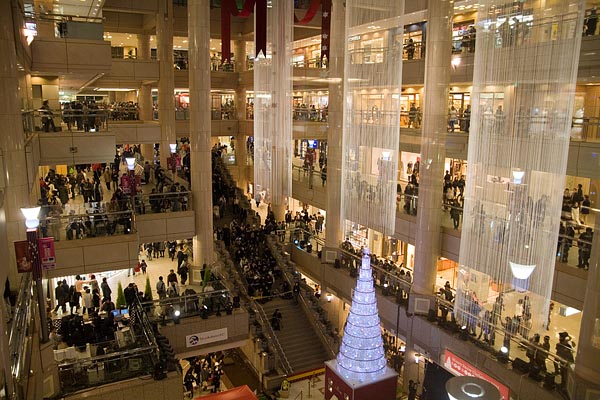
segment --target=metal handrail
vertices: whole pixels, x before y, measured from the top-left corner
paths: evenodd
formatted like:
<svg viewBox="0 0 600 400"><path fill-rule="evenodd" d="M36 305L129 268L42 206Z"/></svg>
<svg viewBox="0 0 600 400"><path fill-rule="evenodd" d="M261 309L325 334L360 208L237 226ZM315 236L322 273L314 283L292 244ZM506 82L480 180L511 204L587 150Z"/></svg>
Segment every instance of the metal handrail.
<svg viewBox="0 0 600 400"><path fill-rule="evenodd" d="M11 361L10 369L13 381L13 385L14 395L19 399L25 399L23 391L27 386L30 369L27 363L30 358L32 349L32 334L31 327L33 312L32 308L34 304L33 297L32 277L30 273L22 275L19 291L13 319L10 329L8 342Z"/></svg>
<svg viewBox="0 0 600 400"><path fill-rule="evenodd" d="M325 69L328 68L328 62L326 58L316 57L308 59L305 60L292 62L292 66L295 68L321 68Z"/></svg>
<svg viewBox="0 0 600 400"><path fill-rule="evenodd" d="M554 361L563 365L568 365L570 362L554 353L547 351L540 346L535 345L529 341L524 339L520 340L517 339L518 333L514 334L508 332L511 342L515 342L517 346L532 347L537 351L541 351ZM466 311L461 311L462 314L470 318L475 318L477 326L481 326L482 323L487 324L492 327L495 335L500 334L504 337L507 333L505 329L497 326L490 322L486 321L479 315L476 316ZM438 296L435 296L436 302L438 308L443 307L447 308L450 313L455 314L454 303L446 300ZM576 354L575 349L570 349L574 357Z"/></svg>
<svg viewBox="0 0 600 400"><path fill-rule="evenodd" d="M310 307L306 301L301 291L299 295L301 302L303 308L308 318L312 325L316 328L321 340L323 344L329 352L329 357L334 358L337 353L331 346L331 344L327 338L327 333L323 331L323 327L322 327L320 322L315 319ZM280 252L276 251L275 247L273 243L273 237L267 237L267 244L271 252L279 263L284 263L281 256ZM286 271L283 271L283 275L290 287L293 287L293 283L289 275Z"/></svg>
<svg viewBox="0 0 600 400"><path fill-rule="evenodd" d="M274 344L275 349L280 361L286 375L290 375L293 371L288 359L266 315L263 308L255 301L257 300L252 300L253 308L261 321L261 325L269 332L266 332L267 339L270 339L272 344Z"/></svg>
<svg viewBox="0 0 600 400"><path fill-rule="evenodd" d="M76 15L65 14L61 14L49 12L42 12L24 11L24 18L27 20L46 20L60 22L65 22L70 21L81 22L96 23L100 24L104 22L104 17L91 17Z"/></svg>
<svg viewBox="0 0 600 400"><path fill-rule="evenodd" d="M262 307L253 299L249 297L244 279L234 264L232 269L235 274L237 274L241 284L239 288L240 292L251 305L251 308L260 321L260 325L263 327L263 331L266 337L274 344L275 352L284 371L288 376L292 371L291 366L278 339L275 334L267 317ZM223 251L226 252L228 251L223 245ZM219 243L216 247L221 247Z"/></svg>

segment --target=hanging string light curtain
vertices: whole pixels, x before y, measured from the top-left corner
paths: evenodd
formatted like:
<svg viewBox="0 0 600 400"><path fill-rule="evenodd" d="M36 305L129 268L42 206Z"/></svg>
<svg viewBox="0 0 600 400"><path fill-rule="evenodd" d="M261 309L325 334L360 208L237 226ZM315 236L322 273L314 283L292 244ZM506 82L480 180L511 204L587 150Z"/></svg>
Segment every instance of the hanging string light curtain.
<svg viewBox="0 0 600 400"><path fill-rule="evenodd" d="M339 373L347 379L361 382L366 382L374 380L385 373L386 362L381 334L380 320L378 314L377 301L373 283L372 270L370 264L369 250L365 248L362 257L362 262L355 290L353 295L351 308L345 325L343 338L337 358L337 368Z"/></svg>
<svg viewBox="0 0 600 400"><path fill-rule="evenodd" d="M460 256L459 285L456 304L459 318L466 320L468 314L490 302L500 293L511 293L511 305L521 299L525 305L519 323L532 333L540 331L546 322L554 270L576 79L581 39L584 1L543 0L514 2L510 1L485 0L479 2L473 84L471 128L469 137L468 166ZM506 315L513 316L512 306Z"/></svg>
<svg viewBox="0 0 600 400"><path fill-rule="evenodd" d="M384 234L393 234L395 229L397 172L400 124L400 102L402 67L402 43L403 27L400 20L404 7L404 1L374 0L347 0L346 5L346 42L344 85L344 119L342 152L342 215L345 220L367 226Z"/></svg>
<svg viewBox="0 0 600 400"><path fill-rule="evenodd" d="M260 195L265 202L279 205L284 204L285 198L291 194L291 159L290 155L292 147L292 75L293 11L293 1L273 1L273 7L269 9L267 34L270 52L261 53L257 45L257 57L254 63L254 173L255 196ZM257 0L257 19L259 14L258 5L262 0Z"/></svg>

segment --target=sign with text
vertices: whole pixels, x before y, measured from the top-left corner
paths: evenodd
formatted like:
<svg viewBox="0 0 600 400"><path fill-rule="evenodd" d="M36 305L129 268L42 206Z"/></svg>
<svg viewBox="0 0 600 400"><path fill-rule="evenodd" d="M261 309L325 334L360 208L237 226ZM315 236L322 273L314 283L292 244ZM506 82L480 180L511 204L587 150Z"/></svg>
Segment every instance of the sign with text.
<svg viewBox="0 0 600 400"><path fill-rule="evenodd" d="M227 328L223 328L215 330L189 335L186 336L186 347L193 347L214 342L222 341L228 339L228 333Z"/></svg>
<svg viewBox="0 0 600 400"><path fill-rule="evenodd" d="M502 400L509 400L510 389L496 380L481 371L474 366L457 356L446 348L444 355L444 368L455 375L460 376L473 376L488 381L499 389Z"/></svg>
<svg viewBox="0 0 600 400"><path fill-rule="evenodd" d="M38 245L40 257L42 268L44 270L54 269L56 266L55 250L53 237L49 237L47 238L40 238L38 241Z"/></svg>

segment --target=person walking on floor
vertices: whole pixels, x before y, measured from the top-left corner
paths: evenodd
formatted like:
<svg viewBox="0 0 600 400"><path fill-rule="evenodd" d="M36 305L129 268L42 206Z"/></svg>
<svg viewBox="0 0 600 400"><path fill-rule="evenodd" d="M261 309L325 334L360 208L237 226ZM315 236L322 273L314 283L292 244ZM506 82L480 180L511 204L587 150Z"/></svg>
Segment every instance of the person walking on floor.
<svg viewBox="0 0 600 400"><path fill-rule="evenodd" d="M159 295L159 299L163 299L167 297L166 288L165 281L164 283L163 276L159 276L159 279L156 285L157 294Z"/></svg>
<svg viewBox="0 0 600 400"><path fill-rule="evenodd" d="M102 295L104 299L111 300L111 295L112 291L107 282L107 278L105 277L103 277L101 285Z"/></svg>

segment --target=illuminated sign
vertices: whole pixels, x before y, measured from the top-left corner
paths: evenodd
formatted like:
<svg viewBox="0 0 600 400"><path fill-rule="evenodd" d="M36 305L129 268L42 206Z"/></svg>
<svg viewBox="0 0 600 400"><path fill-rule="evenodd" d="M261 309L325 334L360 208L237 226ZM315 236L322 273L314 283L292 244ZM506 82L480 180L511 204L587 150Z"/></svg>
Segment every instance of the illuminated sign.
<svg viewBox="0 0 600 400"><path fill-rule="evenodd" d="M444 355L444 368L455 375L460 376L471 376L483 379L489 382L498 388L500 392L502 400L509 400L510 389L496 380L481 371L469 363L454 354L450 351L446 349Z"/></svg>

